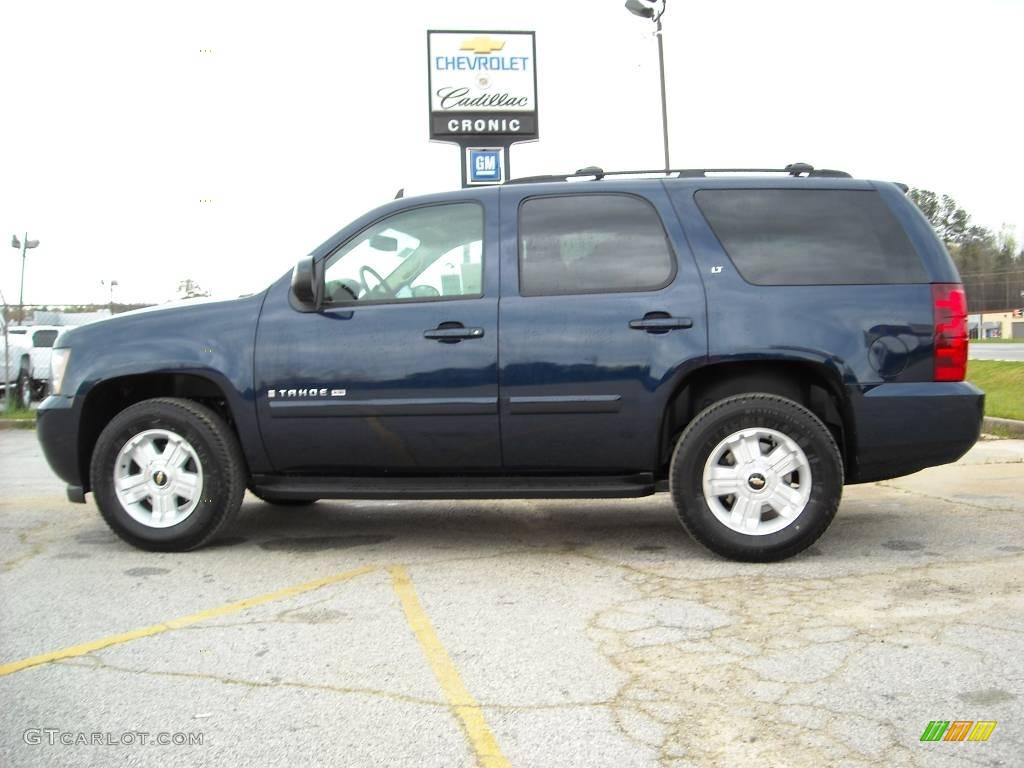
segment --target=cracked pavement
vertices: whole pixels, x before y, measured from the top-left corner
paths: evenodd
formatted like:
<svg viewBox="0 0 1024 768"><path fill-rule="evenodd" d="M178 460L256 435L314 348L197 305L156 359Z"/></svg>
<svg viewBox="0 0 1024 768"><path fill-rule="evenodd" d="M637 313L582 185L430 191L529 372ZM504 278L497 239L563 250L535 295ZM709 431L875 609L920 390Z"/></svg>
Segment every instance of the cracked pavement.
<svg viewBox="0 0 1024 768"><path fill-rule="evenodd" d="M1024 742L1024 441L983 441L958 464L875 485L848 487L835 522L819 543L794 560L770 565L738 564L712 556L685 537L666 495L627 501L321 502L304 511L273 507L248 496L236 526L217 545L189 554L152 554L131 549L107 530L93 505L68 504L30 432L0 432L0 664L136 630L364 566L374 568L357 577L0 677L0 764L5 766L126 765L291 764L366 766L474 766L479 759L432 672L388 577L388 566L404 565L427 617L509 764L515 766L1015 766ZM203 732L202 746L29 745L22 734L32 727L74 732ZM998 720L985 743L920 743L929 720Z"/></svg>

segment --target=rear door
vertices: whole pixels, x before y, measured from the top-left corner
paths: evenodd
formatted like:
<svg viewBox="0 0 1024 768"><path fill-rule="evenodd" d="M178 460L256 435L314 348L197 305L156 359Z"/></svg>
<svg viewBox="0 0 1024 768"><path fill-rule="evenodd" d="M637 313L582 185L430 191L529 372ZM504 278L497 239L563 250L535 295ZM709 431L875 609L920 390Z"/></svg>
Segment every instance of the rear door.
<svg viewBox="0 0 1024 768"><path fill-rule="evenodd" d="M503 465L514 471L595 472L650 471L658 466L660 435L665 407L685 373L705 360L708 348L704 291L677 220L660 183L626 186L602 182L524 187L506 186L501 189L501 298L499 306L499 384Z"/></svg>

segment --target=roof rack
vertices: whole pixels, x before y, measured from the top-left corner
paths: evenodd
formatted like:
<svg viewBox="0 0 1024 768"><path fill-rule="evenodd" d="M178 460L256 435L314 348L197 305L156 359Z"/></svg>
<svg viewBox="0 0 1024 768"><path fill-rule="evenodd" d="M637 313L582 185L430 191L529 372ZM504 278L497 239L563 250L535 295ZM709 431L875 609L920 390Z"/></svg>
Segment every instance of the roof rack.
<svg viewBox="0 0 1024 768"><path fill-rule="evenodd" d="M570 179L591 177L595 180L600 180L608 176L633 175L658 175L677 178L700 178L716 173L784 173L794 177L816 177L851 178L851 174L840 170L824 169L816 169L807 163L792 163L781 169L775 168L731 168L631 170L621 171L606 171L596 166L590 166L578 170L574 173L562 175L541 175L511 179L504 183L513 184L552 182L565 182Z"/></svg>

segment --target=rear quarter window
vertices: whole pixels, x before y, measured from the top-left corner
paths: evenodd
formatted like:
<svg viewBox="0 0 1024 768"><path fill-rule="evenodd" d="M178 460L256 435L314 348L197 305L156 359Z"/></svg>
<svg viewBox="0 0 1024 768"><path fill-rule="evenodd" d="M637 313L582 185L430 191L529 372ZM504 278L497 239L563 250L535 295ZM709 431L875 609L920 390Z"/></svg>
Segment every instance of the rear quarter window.
<svg viewBox="0 0 1024 768"><path fill-rule="evenodd" d="M761 285L865 284L920 283L928 281L919 256L900 225L876 191L868 190L709 189L697 191L695 198L699 208L738 271L748 282Z"/></svg>

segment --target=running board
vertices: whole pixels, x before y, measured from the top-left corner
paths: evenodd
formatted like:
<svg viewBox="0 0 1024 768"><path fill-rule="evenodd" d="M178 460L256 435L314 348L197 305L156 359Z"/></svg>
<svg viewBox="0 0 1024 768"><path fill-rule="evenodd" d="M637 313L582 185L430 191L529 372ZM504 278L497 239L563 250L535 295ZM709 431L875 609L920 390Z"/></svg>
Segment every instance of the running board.
<svg viewBox="0 0 1024 768"><path fill-rule="evenodd" d="M493 476L437 477L336 477L254 476L251 481L253 490L261 494L283 499L421 499L574 498L625 498L646 496L655 493L656 485L650 472L630 475L603 476Z"/></svg>

